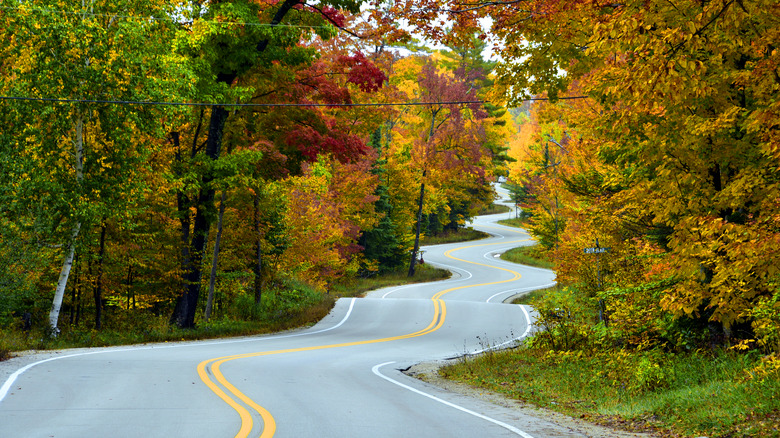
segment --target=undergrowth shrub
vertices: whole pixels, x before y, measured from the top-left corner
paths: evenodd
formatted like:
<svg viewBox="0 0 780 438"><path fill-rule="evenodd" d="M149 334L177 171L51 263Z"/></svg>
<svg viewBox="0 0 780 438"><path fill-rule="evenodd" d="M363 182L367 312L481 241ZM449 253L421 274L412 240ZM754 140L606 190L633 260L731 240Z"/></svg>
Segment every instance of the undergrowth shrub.
<svg viewBox="0 0 780 438"><path fill-rule="evenodd" d="M270 288L263 292L260 303L255 303L254 295L250 293L244 293L237 296L232 304L230 313L237 319L246 320L260 320L285 318L299 313L323 300L323 294L312 287L301 283L290 283L278 287Z"/></svg>
<svg viewBox="0 0 780 438"><path fill-rule="evenodd" d="M574 289L567 287L551 290L533 305L538 314L534 324L540 329L529 341L529 345L534 348L546 351L591 351L598 348L602 340L594 328L594 321L595 313L590 299L579 296Z"/></svg>
<svg viewBox="0 0 780 438"><path fill-rule="evenodd" d="M753 318L752 327L755 334L758 345L762 348L764 352L773 352L775 355L780 354L780 289L774 284L775 290L771 296L760 298L756 304L750 312L750 316Z"/></svg>

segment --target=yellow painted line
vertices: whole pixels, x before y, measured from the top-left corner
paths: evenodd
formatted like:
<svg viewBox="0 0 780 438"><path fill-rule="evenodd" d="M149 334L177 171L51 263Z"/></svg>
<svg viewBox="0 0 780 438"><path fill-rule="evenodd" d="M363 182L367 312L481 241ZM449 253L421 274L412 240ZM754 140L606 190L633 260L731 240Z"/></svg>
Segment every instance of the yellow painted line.
<svg viewBox="0 0 780 438"><path fill-rule="evenodd" d="M237 402L209 377L208 368L216 380L228 391L259 414L264 424L260 438L271 438L276 432L276 423L269 411L244 394L227 380L220 370L220 366L226 362L239 359L290 353L321 350L387 342L418 337L437 331L442 327L446 318L446 307L445 302L441 300L442 296L453 291L473 287L505 283L520 279L520 274L508 269L460 259L450 254L455 251L475 247L496 245L496 243L466 246L452 249L446 252L444 256L463 262L501 270L511 273L513 277L507 280L455 287L440 292L431 297L434 305L434 315L427 327L416 332L404 335L361 341L259 352L233 355L209 359L200 363L197 368L201 380L218 396L230 406L237 411L241 419L241 427L235 438L247 438L254 427L252 416L248 409ZM523 239L515 242L527 241L532 239Z"/></svg>
<svg viewBox="0 0 780 438"><path fill-rule="evenodd" d="M434 295L432 299L438 299L445 294L457 290L475 287L512 282L521 278L521 274L515 271L505 268L499 267L477 262L470 261L455 257L451 254L455 251L470 248L486 246L493 246L497 244L492 243L490 244L480 244L460 247L449 250L444 253L446 257L469 264L477 265L505 271L513 275L511 279L472 285L467 285L451 288L440 292ZM507 242L501 242L501 244L508 243L518 243L533 240L531 239L520 240Z"/></svg>
<svg viewBox="0 0 780 438"><path fill-rule="evenodd" d="M344 343L305 347L241 354L214 358L201 362L198 366L198 373L202 381L225 402L238 412L241 419L241 427L235 438L247 438L254 425L251 415L248 410L238 403L209 378L207 370L208 366L215 378L224 388L257 412L262 418L264 425L260 438L269 438L274 435L276 428L275 421L269 412L239 390L227 380L221 372L220 367L223 363L238 359L317 350L373 344L422 336L435 331L441 328L446 318L446 304L442 301L434 298L434 317L426 328L413 333L391 337Z"/></svg>
<svg viewBox="0 0 780 438"><path fill-rule="evenodd" d="M208 377L207 367L210 362L212 362L212 358L200 363L197 367L198 374L203 382L218 396L230 406L237 411L241 419L241 427L239 431L236 435L236 438L244 438L248 436L251 431L253 423L251 416L248 410L238 403L236 402Z"/></svg>

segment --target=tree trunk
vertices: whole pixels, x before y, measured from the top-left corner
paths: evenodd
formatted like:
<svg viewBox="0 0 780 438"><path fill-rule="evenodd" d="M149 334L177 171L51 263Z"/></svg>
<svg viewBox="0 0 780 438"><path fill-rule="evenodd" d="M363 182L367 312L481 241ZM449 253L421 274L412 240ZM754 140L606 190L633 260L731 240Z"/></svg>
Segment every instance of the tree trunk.
<svg viewBox="0 0 780 438"><path fill-rule="evenodd" d="M415 266L419 249L419 244L421 229L422 214L424 202L425 186L425 178L427 174L427 169L423 169L422 178L420 186L420 193L418 201L418 207L415 238L414 246L412 251L408 274L408 277L413 277L415 274Z"/></svg>
<svg viewBox="0 0 780 438"><path fill-rule="evenodd" d="M172 322L183 328L193 328L199 295L201 287L203 257L206 247L213 215L215 190L211 186L215 176L210 172L206 172L201 179L201 187L194 205L196 212L192 230L189 262L183 271L184 290L178 301L171 319ZM209 159L214 160L219 158L225 124L229 113L223 106L213 106L211 115L205 153Z"/></svg>
<svg viewBox="0 0 780 438"><path fill-rule="evenodd" d="M188 270L191 262L190 257L190 230L191 226L190 205L190 199L185 193L180 190L177 193L177 212L179 217L181 236L180 242L181 246L180 257L180 261L182 276L182 291L180 295L170 321L173 324L177 323L177 316L186 314L187 300L186 290L187 290L186 276L185 274ZM171 132L170 137L175 149L174 163L174 174L181 179L183 162L179 132ZM200 126L199 122L196 132L194 141L197 141ZM201 119L203 114L201 111Z"/></svg>
<svg viewBox="0 0 780 438"><path fill-rule="evenodd" d="M132 264L129 262L128 267L126 280L127 292L127 310L131 310L131 299L132 297L133 307L134 309L134 295L132 292Z"/></svg>
<svg viewBox="0 0 780 438"><path fill-rule="evenodd" d="M76 304L77 302L76 309L75 319L73 324L77 327L80 323L81 318L83 311L83 302L82 298L83 296L84 284L83 265L79 265L78 254L74 258L74 263L76 264L77 274L77 279L76 283L74 287L76 290Z"/></svg>
<svg viewBox="0 0 780 438"><path fill-rule="evenodd" d="M81 225L78 221L74 226L71 232L70 241L67 248L67 252L61 270L49 316L49 324L52 337L56 337L59 333L58 320L68 279L72 266L75 253L76 239Z"/></svg>
<svg viewBox="0 0 780 438"><path fill-rule="evenodd" d="M262 299L262 252L260 226L260 213L259 206L260 198L259 189L255 191L254 202L254 233L256 241L255 244L256 262L253 267L254 275L254 287L255 303L259 305Z"/></svg>
<svg viewBox="0 0 780 438"><path fill-rule="evenodd" d="M77 221L72 228L67 246L65 259L64 259L54 296L51 310L49 316L49 326L51 336L56 337L59 333L58 320L68 279L72 266L75 253L76 242L81 226L81 222ZM83 180L83 161L84 145L83 126L84 116L80 112L77 117L75 125L74 154L74 165L76 180L80 185Z"/></svg>
<svg viewBox="0 0 780 438"><path fill-rule="evenodd" d="M99 245L98 262L96 278L96 284L94 290L95 314L95 330L101 330L102 328L103 313L102 315L103 305L102 292L103 286L102 279L104 255L105 255L105 245L106 229L105 218L101 226L101 231Z"/></svg>
<svg viewBox="0 0 780 438"><path fill-rule="evenodd" d="M219 212L217 224L217 231L215 239L210 276L209 287L204 319L207 323L209 321L212 311L213 304L215 283L217 270L218 260L222 230L223 219L225 208L225 191L223 190L221 194Z"/></svg>
<svg viewBox="0 0 780 438"><path fill-rule="evenodd" d="M71 305L69 311L69 323L72 327L76 322L76 317L78 309L80 296L79 295L80 283L81 279L78 261L78 256L75 254L73 263L76 265L74 276L75 276L75 283L72 289L71 298Z"/></svg>

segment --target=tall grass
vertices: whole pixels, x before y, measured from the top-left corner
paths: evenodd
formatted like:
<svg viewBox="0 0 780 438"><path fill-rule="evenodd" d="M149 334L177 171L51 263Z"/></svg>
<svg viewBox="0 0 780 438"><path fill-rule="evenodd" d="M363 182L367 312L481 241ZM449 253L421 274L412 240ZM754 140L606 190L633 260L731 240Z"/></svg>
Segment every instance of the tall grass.
<svg viewBox="0 0 780 438"><path fill-rule="evenodd" d="M414 283L420 283L429 282L447 279L451 276L451 272L426 264L416 265L415 272L415 276L410 278L407 275L407 270L403 269L378 276L363 278L348 279L336 284L331 287L330 293L339 297L345 297L358 296L368 291L393 286Z"/></svg>
<svg viewBox="0 0 780 438"><path fill-rule="evenodd" d="M534 245L532 246L523 246L511 249L501 255L501 259L515 263L547 269L554 269L554 262L546 257L539 245Z"/></svg>
<svg viewBox="0 0 780 438"><path fill-rule="evenodd" d="M494 353L472 359L466 359L441 370L445 377L504 394L510 397L594 421L616 425L635 431L655 430L667 435L755 438L780 436L780 372L764 358L757 354L742 354L730 351L711 352L699 351L683 355L672 355L659 350L632 353L622 357L614 352L594 355L576 354L553 354L526 347Z"/></svg>

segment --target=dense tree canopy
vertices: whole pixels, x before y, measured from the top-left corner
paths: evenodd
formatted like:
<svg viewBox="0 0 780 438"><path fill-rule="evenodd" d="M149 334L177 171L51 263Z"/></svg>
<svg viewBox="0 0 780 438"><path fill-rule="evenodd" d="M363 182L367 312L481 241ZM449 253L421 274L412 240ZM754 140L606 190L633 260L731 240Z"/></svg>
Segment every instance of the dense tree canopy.
<svg viewBox="0 0 780 438"><path fill-rule="evenodd" d="M561 277L587 283L608 302L617 324L636 324L634 315L647 315L638 309L657 305L661 313L631 328L637 333L652 326L655 332L669 334L669 322L698 321L713 335L712 322L723 325L727 337L736 329L749 338L752 330L764 344L777 346L777 318L768 316L778 299L778 189L777 99L779 86L777 40L778 6L775 2L749 1L602 4L594 2L528 1L515 12L488 6L482 12L495 17L494 29L508 44L501 52L509 60L498 68L499 81L515 99L534 92L554 98L578 98L535 108L523 141L526 152L518 154L526 164L513 174L532 192L533 230L548 243L553 228L562 263ZM600 292L587 257L574 256L597 240L612 250L606 258L608 279Z"/></svg>
<svg viewBox="0 0 780 438"><path fill-rule="evenodd" d="M303 281L324 293L334 281L399 268L411 254L408 273L413 275L419 236L461 226L492 198L491 180L508 172L522 198L529 228L556 259L559 280L576 286L598 321L631 345L689 345L688 332L704 339L739 337L767 349L780 349L780 224L780 141L778 119L780 5L769 0L600 3L592 1L525 0L514 2L369 2L338 0L325 2L234 0L202 3L84 2L78 5L30 1L3 8L0 17L1 124L0 151L0 257L0 325L18 324L26 313L38 327L60 328L60 311L68 315L66 327L109 324L132 315L166 315L177 326L193 327L206 311L218 319L252 315L239 309L272 303L290 283ZM447 48L437 52L420 46L402 23ZM596 246L604 251L587 254L582 249Z"/></svg>
<svg viewBox="0 0 780 438"><path fill-rule="evenodd" d="M399 267L412 249L417 205L415 195L421 176L408 165L421 157L407 153L425 146L412 137L430 123L441 125L429 145L442 152L425 166L437 191L425 215L449 212L455 203L468 206L457 210L457 225L490 200L489 177L499 170L502 132L491 133L490 155L478 151L484 129L481 110L451 103L433 117L415 108L380 104L427 101L433 107L440 99L482 99L484 95L447 96L444 88L426 98L416 91L455 82L458 66L435 68L436 59L407 61L390 46L407 38L403 32L386 32L390 23L359 12L363 2L339 0L311 4L296 0L261 2L233 0L216 2L83 2L76 4L28 2L3 7L0 17L0 62L3 130L0 134L0 254L7 261L0 272L0 325L16 325L28 315L34 326L54 330L118 324L143 315L170 316L170 323L189 328L203 318L235 318L254 314L241 306L270 306L290 283L305 282L324 293L333 281ZM444 183L456 164L473 176L450 188ZM411 77L409 90L398 74Z"/></svg>

